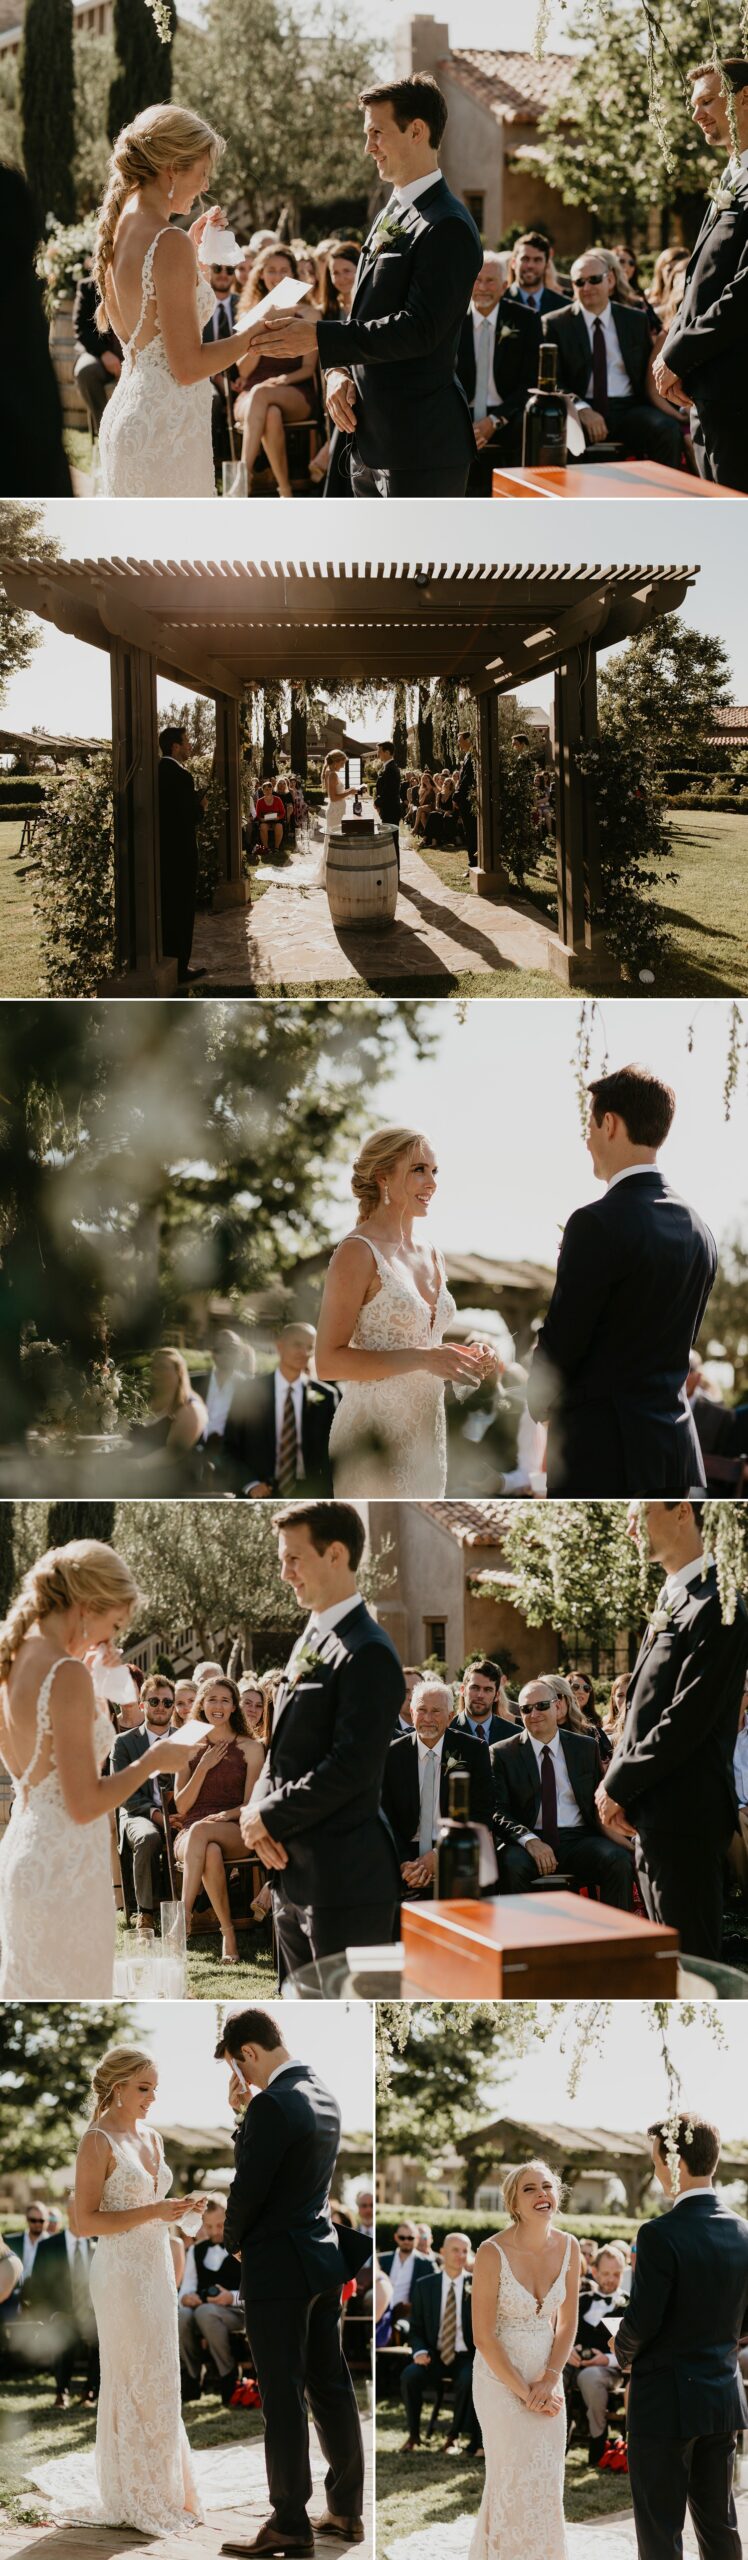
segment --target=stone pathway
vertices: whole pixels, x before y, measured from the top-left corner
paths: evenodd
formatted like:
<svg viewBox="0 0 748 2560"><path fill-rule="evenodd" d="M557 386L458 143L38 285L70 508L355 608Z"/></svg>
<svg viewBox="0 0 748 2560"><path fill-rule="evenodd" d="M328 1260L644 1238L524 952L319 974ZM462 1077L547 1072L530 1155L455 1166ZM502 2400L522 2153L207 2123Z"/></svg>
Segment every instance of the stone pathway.
<svg viewBox="0 0 748 2560"><path fill-rule="evenodd" d="M253 908L197 917L192 963L208 972L200 994L255 992L279 983L288 988L333 980L349 981L352 989L371 981L392 980L402 993L418 992L419 981L437 976L455 980L464 972L549 971L551 935L541 920L510 907L478 899L470 888L458 892L443 885L415 848L401 839L402 875L396 920L382 931L340 931L333 923L325 890L313 884L321 849L318 843L292 854L283 868L266 864L252 872L252 879L271 883Z"/></svg>

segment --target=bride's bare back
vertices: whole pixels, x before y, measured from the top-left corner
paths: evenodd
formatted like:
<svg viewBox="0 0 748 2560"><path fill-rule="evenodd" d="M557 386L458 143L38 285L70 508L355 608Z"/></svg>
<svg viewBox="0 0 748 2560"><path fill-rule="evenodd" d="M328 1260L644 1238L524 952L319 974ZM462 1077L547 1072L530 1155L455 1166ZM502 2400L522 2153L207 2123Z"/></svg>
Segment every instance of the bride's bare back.
<svg viewBox="0 0 748 2560"><path fill-rule="evenodd" d="M37 1738L37 1713L41 1689L54 1664L61 1660L60 1653L45 1636L31 1633L24 1641L13 1663L7 1682L0 1687L0 1756L15 1782L22 1780L34 1757ZM60 1675L67 1696L79 1703L91 1685L82 1666L71 1658L65 1674ZM42 1740L31 1783L31 1792L49 1776L55 1764L53 1735L47 1731Z"/></svg>
<svg viewBox="0 0 748 2560"><path fill-rule="evenodd" d="M143 269L148 250L164 231L164 226L136 195L125 207L118 225L112 261L107 276L107 311L123 346L136 336L138 348L145 348L160 332L158 305L158 259L154 261L155 298L148 298L140 327L143 292ZM183 289L189 292L189 272L186 260Z"/></svg>

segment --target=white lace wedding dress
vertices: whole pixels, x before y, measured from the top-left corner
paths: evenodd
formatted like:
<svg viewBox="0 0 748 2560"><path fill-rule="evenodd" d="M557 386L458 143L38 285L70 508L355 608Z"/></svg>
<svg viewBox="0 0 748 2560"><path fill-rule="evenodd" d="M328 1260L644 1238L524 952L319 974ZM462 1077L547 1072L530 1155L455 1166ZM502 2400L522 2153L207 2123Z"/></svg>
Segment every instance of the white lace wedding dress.
<svg viewBox="0 0 748 2560"><path fill-rule="evenodd" d="M76 1824L67 1812L56 1766L38 1783L32 1783L46 1737L51 1735L51 1700L54 1677L65 1655L52 1666L40 1688L37 1703L35 1748L22 1779L17 1784L11 1817L0 1845L0 1998L50 1999L112 1997L116 1922L110 1862L110 1828L107 1814L86 1825ZM113 1733L108 1711L95 1707L94 1748L99 1771L112 1748Z"/></svg>
<svg viewBox="0 0 748 2560"><path fill-rule="evenodd" d="M146 345L137 346L149 306L155 299L153 256L163 232L159 232L147 249L142 268L142 297L137 326L125 346L122 371L100 422L99 445L102 495L118 497L195 497L215 495L211 424L213 387L209 378L191 385L180 385L170 370L159 328ZM197 271L197 307L201 332L215 305L210 283Z"/></svg>
<svg viewBox="0 0 748 2560"><path fill-rule="evenodd" d="M469 2560L569 2560L563 2509L566 2421L563 2397L557 2418L532 2416L476 2351L473 2374L473 2399L483 2436L486 2459L486 2476L483 2498L470 2545ZM571 2244L568 2238L560 2271L540 2306L514 2274L502 2249L495 2335L515 2369L528 2384L538 2379L546 2369L552 2350L556 2319L565 2293Z"/></svg>
<svg viewBox="0 0 748 2560"><path fill-rule="evenodd" d="M314 877L313 885L326 887L329 844L331 831L339 826L341 814L345 812L346 802L346 793L334 800L328 796L325 806L324 817L324 836L319 865Z"/></svg>
<svg viewBox="0 0 748 2560"><path fill-rule="evenodd" d="M434 1374L414 1369L379 1381L346 1383L332 1426L329 1446L336 1497L442 1497L446 1492L447 1458L444 1381ZM439 1290L433 1313L405 1271L396 1271L378 1247L366 1237L382 1285L374 1298L362 1306L351 1336L351 1347L369 1350L434 1348L440 1345L457 1308L447 1286L443 1263L438 1256Z"/></svg>

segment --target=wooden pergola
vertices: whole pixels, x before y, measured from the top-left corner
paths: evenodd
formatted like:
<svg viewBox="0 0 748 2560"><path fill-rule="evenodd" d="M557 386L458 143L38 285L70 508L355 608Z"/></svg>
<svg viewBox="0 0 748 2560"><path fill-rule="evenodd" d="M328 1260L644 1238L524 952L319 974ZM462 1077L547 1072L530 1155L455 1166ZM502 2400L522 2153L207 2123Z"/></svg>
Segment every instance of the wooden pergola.
<svg viewBox="0 0 748 2560"><path fill-rule="evenodd" d="M598 902L599 875L593 795L577 756L597 735L596 674L598 653L679 609L698 571L683 566L470 566L112 559L38 562L0 559L0 574L12 600L79 640L108 651L111 662L115 809L117 974L109 993L169 992L177 964L163 960L159 900L157 674L211 697L216 705L216 771L227 798L221 871L215 905L244 904L250 893L242 872L239 708L249 689L274 680L411 682L450 677L477 701L479 730L477 895L509 903L517 893L501 859L498 696L550 671L555 675L555 758L557 777L558 970L570 980L599 979L606 961L591 921Z"/></svg>

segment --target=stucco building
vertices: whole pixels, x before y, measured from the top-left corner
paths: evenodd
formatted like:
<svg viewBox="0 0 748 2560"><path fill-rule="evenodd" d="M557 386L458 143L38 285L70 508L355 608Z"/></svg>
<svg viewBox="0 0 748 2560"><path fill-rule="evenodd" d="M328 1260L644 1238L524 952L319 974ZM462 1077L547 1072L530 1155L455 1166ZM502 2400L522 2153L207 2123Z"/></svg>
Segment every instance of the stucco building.
<svg viewBox="0 0 748 2560"><path fill-rule="evenodd" d="M499 1661L514 1683L557 1666L560 1640L551 1626L528 1629L513 1601L513 1587L502 1550L502 1530L508 1507L499 1501L362 1502L372 1553L376 1556L389 1539L389 1587L377 1598L377 1616L396 1644L402 1660L415 1664L435 1654L454 1679L471 1653L482 1652Z"/></svg>
<svg viewBox="0 0 748 2560"><path fill-rule="evenodd" d="M402 25L396 38L396 68L401 77L412 71L432 71L447 100L448 121L441 157L446 181L469 207L487 246L497 247L518 230L540 227L553 239L563 265L587 244L590 217L582 206L567 206L527 158L538 144L540 120L545 110L564 94L574 68L571 55L546 52L539 61L532 51L473 49L450 43L449 22L419 12Z"/></svg>

